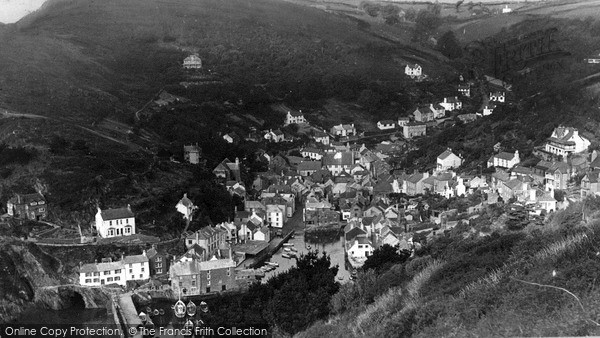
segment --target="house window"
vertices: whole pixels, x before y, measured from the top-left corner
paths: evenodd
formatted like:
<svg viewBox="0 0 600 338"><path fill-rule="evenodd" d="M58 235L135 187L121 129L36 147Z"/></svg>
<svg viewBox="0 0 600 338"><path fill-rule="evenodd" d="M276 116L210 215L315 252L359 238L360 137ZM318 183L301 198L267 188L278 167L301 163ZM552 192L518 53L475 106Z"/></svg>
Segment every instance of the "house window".
<svg viewBox="0 0 600 338"><path fill-rule="evenodd" d="M131 280L135 280L135 276L133 275L131 275Z"/></svg>
<svg viewBox="0 0 600 338"><path fill-rule="evenodd" d="M100 276L100 273L98 272L94 272L94 274L92 275L96 276Z"/></svg>
<svg viewBox="0 0 600 338"><path fill-rule="evenodd" d="M45 208L39 208L39 212L45 212Z"/></svg>
<svg viewBox="0 0 600 338"><path fill-rule="evenodd" d="M158 268L160 269L156 269L156 273L159 274L163 273L162 272L162 269Z"/></svg>
<svg viewBox="0 0 600 338"><path fill-rule="evenodd" d="M99 281L99 279L98 278L94 278L93 281L94 283L98 283Z"/></svg>
<svg viewBox="0 0 600 338"><path fill-rule="evenodd" d="M207 273L207 280L210 280L210 275L211 277L210 273L210 269Z"/></svg>
<svg viewBox="0 0 600 338"><path fill-rule="evenodd" d="M126 224L129 224L129 219L126 219Z"/></svg>
<svg viewBox="0 0 600 338"><path fill-rule="evenodd" d="M121 269L117 269L116 271L115 269L115 274L120 274L121 273Z"/></svg>
<svg viewBox="0 0 600 338"><path fill-rule="evenodd" d="M126 235L127 234L131 234L131 227L126 227L125 230Z"/></svg>
<svg viewBox="0 0 600 338"><path fill-rule="evenodd" d="M85 277L91 277L92 275L92 274L88 272L89 273L85 273Z"/></svg>
<svg viewBox="0 0 600 338"><path fill-rule="evenodd" d="M145 270L146 269L142 267L141 270L141 272L144 272Z"/></svg>
<svg viewBox="0 0 600 338"><path fill-rule="evenodd" d="M190 245L194 242L190 239L188 241L189 246Z"/></svg>
<svg viewBox="0 0 600 338"><path fill-rule="evenodd" d="M112 221L109 221L109 225L112 226Z"/></svg>
<svg viewBox="0 0 600 338"><path fill-rule="evenodd" d="M161 262L162 261L162 257L161 256L157 256L155 260L157 262Z"/></svg>
<svg viewBox="0 0 600 338"><path fill-rule="evenodd" d="M129 266L129 268L132 268L132 263L130 263Z"/></svg>
<svg viewBox="0 0 600 338"><path fill-rule="evenodd" d="M230 276L231 275L230 271L231 273L231 269L227 269L227 276Z"/></svg>
<svg viewBox="0 0 600 338"><path fill-rule="evenodd" d="M112 277L108 277L107 280L107 282L112 282L113 280L113 278Z"/></svg>
<svg viewBox="0 0 600 338"><path fill-rule="evenodd" d="M133 273L133 269L129 269L129 273Z"/></svg>
<svg viewBox="0 0 600 338"><path fill-rule="evenodd" d="M109 275L110 273L110 271L104 271L103 275L104 274L105 275Z"/></svg>
<svg viewBox="0 0 600 338"><path fill-rule="evenodd" d="M210 293L210 287L208 287L210 286L206 287L206 293Z"/></svg>
<svg viewBox="0 0 600 338"><path fill-rule="evenodd" d="M115 277L114 278L115 281L120 281L120 276L117 276Z"/></svg>
<svg viewBox="0 0 600 338"><path fill-rule="evenodd" d="M226 291L226 285L222 285L222 291Z"/></svg>
<svg viewBox="0 0 600 338"><path fill-rule="evenodd" d="M191 284L193 288L194 287L196 286L196 280L192 280Z"/></svg>
<svg viewBox="0 0 600 338"><path fill-rule="evenodd" d="M162 267L162 263L156 263L156 268L161 268Z"/></svg>
<svg viewBox="0 0 600 338"><path fill-rule="evenodd" d="M91 283L91 279L85 279L85 283Z"/></svg>
<svg viewBox="0 0 600 338"><path fill-rule="evenodd" d="M138 275L140 276L140 279L143 278L143 274Z"/></svg>

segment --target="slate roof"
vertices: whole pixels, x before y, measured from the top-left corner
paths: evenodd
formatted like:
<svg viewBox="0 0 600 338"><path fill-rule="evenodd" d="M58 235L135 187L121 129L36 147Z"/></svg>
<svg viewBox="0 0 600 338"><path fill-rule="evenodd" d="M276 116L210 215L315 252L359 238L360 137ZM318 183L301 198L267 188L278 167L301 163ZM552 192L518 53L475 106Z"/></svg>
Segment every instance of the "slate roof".
<svg viewBox="0 0 600 338"><path fill-rule="evenodd" d="M123 207L125 208L121 208L111 209L101 210L101 216L104 221L111 220L127 218L133 218L134 214L133 213L129 207Z"/></svg>
<svg viewBox="0 0 600 338"><path fill-rule="evenodd" d="M298 117L303 116L303 113L302 113L298 111L295 111L291 110L293 111L288 111L289 114L294 117Z"/></svg>
<svg viewBox="0 0 600 338"><path fill-rule="evenodd" d="M97 263L83 264L78 272L83 273L99 272L108 271L112 271L114 270L123 269L123 264L119 261L115 261L117 262L107 262Z"/></svg>
<svg viewBox="0 0 600 338"><path fill-rule="evenodd" d="M509 161L513 159L515 156L515 154L513 153L505 152L501 152L493 156L496 158L497 158Z"/></svg>
<svg viewBox="0 0 600 338"><path fill-rule="evenodd" d="M337 165L350 166L354 164L352 152L338 152L336 153L330 153L324 154L323 159L323 164L327 166L332 165Z"/></svg>
<svg viewBox="0 0 600 338"><path fill-rule="evenodd" d="M438 156L438 160L439 159L443 160L447 158L451 155L455 155L454 154L450 149L446 149L443 153Z"/></svg>
<svg viewBox="0 0 600 338"><path fill-rule="evenodd" d="M307 171L320 170L322 167L322 162L320 161L302 161L298 166L297 170L300 171Z"/></svg>
<svg viewBox="0 0 600 338"><path fill-rule="evenodd" d="M10 200L11 203L16 204L28 204L32 202L37 202L44 201L45 203L45 199L41 194L37 193L32 193L34 194L15 194Z"/></svg>
<svg viewBox="0 0 600 338"><path fill-rule="evenodd" d="M132 264L139 263L148 262L149 260L147 256L142 254L142 255L125 256L123 259L123 263L126 264Z"/></svg>

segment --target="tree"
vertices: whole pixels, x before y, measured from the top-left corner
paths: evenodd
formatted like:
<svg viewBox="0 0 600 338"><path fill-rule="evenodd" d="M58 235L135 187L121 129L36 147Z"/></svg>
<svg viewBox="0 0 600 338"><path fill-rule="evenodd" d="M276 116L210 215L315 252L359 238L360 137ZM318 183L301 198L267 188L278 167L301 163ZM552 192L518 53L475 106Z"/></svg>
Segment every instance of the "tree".
<svg viewBox="0 0 600 338"><path fill-rule="evenodd" d="M374 110L380 107L383 99L381 95L369 89L364 89L366 90L361 91L359 98L358 97L357 103L362 106L366 109L370 111Z"/></svg>
<svg viewBox="0 0 600 338"><path fill-rule="evenodd" d="M463 0L458 0L460 1L457 1L456 6L456 10L457 14L459 12L459 8L462 4L465 1Z"/></svg>
<svg viewBox="0 0 600 338"><path fill-rule="evenodd" d="M379 273L386 271L393 265L405 262L410 256L410 252L404 251L400 252L395 248L387 244L385 244L374 251L372 255L368 257L364 264L362 268L365 271L372 269Z"/></svg>
<svg viewBox="0 0 600 338"><path fill-rule="evenodd" d="M462 49L457 40L454 33L452 31L448 31L442 35L438 41L437 47L440 52L447 57L451 59L454 59L462 57Z"/></svg>
<svg viewBox="0 0 600 338"><path fill-rule="evenodd" d="M393 5L387 5L383 7L381 12L386 24L392 25L400 22L400 16L399 18L400 9L397 7Z"/></svg>
<svg viewBox="0 0 600 338"><path fill-rule="evenodd" d="M417 15L415 28L413 36L413 40L424 40L434 31L440 26L441 22L439 15L436 10L431 11L429 10L420 10Z"/></svg>
<svg viewBox="0 0 600 338"><path fill-rule="evenodd" d="M417 16L417 11L412 7L408 9L407 9L405 13L405 19L408 21L415 21Z"/></svg>

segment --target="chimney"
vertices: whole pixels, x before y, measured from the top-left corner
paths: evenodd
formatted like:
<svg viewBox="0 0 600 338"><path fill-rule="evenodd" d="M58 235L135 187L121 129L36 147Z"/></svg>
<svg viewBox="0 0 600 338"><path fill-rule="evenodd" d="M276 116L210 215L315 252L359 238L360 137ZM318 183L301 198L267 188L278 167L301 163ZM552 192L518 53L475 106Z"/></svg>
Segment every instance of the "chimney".
<svg viewBox="0 0 600 338"><path fill-rule="evenodd" d="M143 256L147 256L145 248L142 253Z"/></svg>
<svg viewBox="0 0 600 338"><path fill-rule="evenodd" d="M236 165L239 165L239 159L240 158L236 157L235 162Z"/></svg>
<svg viewBox="0 0 600 338"><path fill-rule="evenodd" d="M131 211L131 207L129 203L127 206L127 208L130 212Z"/></svg>
<svg viewBox="0 0 600 338"><path fill-rule="evenodd" d="M183 197L186 198L187 198L187 193L184 193Z"/></svg>

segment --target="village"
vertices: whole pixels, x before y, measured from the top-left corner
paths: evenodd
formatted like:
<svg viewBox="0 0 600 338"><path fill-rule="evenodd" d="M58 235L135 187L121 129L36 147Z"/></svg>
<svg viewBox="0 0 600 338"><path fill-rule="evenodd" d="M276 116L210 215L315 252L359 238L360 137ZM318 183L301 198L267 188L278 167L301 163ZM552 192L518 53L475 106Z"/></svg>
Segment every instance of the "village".
<svg viewBox="0 0 600 338"><path fill-rule="evenodd" d="M600 159L596 151L589 153L590 140L568 125L556 127L544 146L535 149L536 162L523 166L518 149L505 149L498 143L484 170L465 172L463 155L449 148L438 155L432 170L408 172L392 166L392 160L413 147L412 141L427 134L433 128L442 128L459 120L464 123L492 115L497 105L509 104L511 85L487 75L486 84L489 93L480 110L471 112L462 110L461 97L470 97L472 82L462 82L456 89L457 95L415 107L409 116L398 116L397 120L377 121L376 128L389 139L369 147L359 141L369 138L351 123L335 125L328 130L310 124L301 110L288 109L283 127L296 125L310 137L310 142L284 153L257 152L256 157L268 164L269 171L256 173L251 187L245 187L241 177L243 162L238 158L231 160L226 156L212 171L214 178L230 193L243 201L243 209L235 210L235 217L227 222L207 226L195 232L184 230L180 236L186 246L180 255L171 255L158 249L161 243L158 238L144 235L136 225L136 213L125 200L122 206L106 209L98 208L90 231L83 231L76 242L100 245L118 242L146 243L151 247L137 255L123 256L117 260L109 258L94 262L80 262L79 285L87 287L116 285L141 290L170 290L173 296L189 296L241 290L258 281L279 264L268 262L270 257L281 252L283 257L293 260L300 253L285 242L296 234L341 233L346 261L353 270L359 269L373 252L384 245L390 245L400 251L411 252L454 227L475 221L486 208L502 206L523 208L529 220L542 220L548 215L590 195L599 194ZM42 221L47 218L49 206L41 193L16 195L6 203L9 217ZM279 143L295 138L277 129L260 132L254 129L244 138L233 132L222 134L227 143L256 142ZM189 224L198 208L184 191L182 198L172 209ZM201 147L190 144L183 147L183 159L190 165L203 165ZM417 82L427 78L419 64L406 65L405 75ZM155 102L158 107L166 107L186 100L163 92ZM184 59L184 69L202 69L202 62L196 54ZM582 177L580 187L575 186L576 176Z"/></svg>

